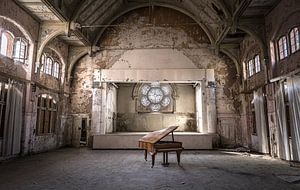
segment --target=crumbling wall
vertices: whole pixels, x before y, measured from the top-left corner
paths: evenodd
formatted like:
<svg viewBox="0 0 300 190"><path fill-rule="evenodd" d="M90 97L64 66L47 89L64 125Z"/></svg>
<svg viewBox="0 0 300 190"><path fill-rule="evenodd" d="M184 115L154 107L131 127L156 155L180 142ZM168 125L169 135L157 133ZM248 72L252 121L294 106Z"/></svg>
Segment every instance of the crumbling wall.
<svg viewBox="0 0 300 190"><path fill-rule="evenodd" d="M219 56L215 55L208 38L204 31L191 19L183 14L171 9L159 7L155 7L155 14L149 16L149 10L146 8L137 9L126 14L118 19L113 23L116 27L107 28L102 37L99 43L102 51L96 54L91 58L87 56L80 60L74 70L72 88L72 111L78 113L87 113L91 111L92 93L92 83L93 69L112 68L116 62L124 62L124 68L133 69L132 65L121 58L124 53L133 50L139 49L146 50L175 49L188 58L194 64L195 68L204 69L214 69L216 81L216 97L218 124L218 133L224 136L224 144L236 144L236 130L239 125L239 102L235 100L235 96L238 92L237 72L233 62L229 58L222 54ZM169 61L165 60L166 64Z"/></svg>
<svg viewBox="0 0 300 190"><path fill-rule="evenodd" d="M244 83L243 87L242 92L238 97L240 98L241 102L241 128L240 126L241 132L241 145L251 148L254 146L254 141L253 143L251 139L257 138L257 134L254 134L254 130L253 127L256 121L252 113L253 101L252 103L253 97L253 92L259 88L264 86L266 82L267 77L266 72L266 68L265 62L263 58L263 54L260 43L256 40L253 36L247 35L241 43L240 46L240 56L241 54L240 62L243 68L243 77L242 82ZM247 67L249 59L254 59L255 55L260 55L260 72L256 73L250 77L249 72Z"/></svg>
<svg viewBox="0 0 300 190"><path fill-rule="evenodd" d="M62 41L57 38L49 42L43 51L48 53L60 62L60 80L53 77L43 73L35 73L35 75L40 75L34 78L36 83L37 83L37 87L32 100L34 102L33 113L33 126L30 152L41 152L53 149L67 145L71 143L72 125L70 121L69 110L69 97L68 93L69 89L65 82L65 76L66 66L68 55L68 45ZM57 119L54 133L43 135L38 135L36 132L36 122L37 98L39 94L48 94L56 98L58 102Z"/></svg>

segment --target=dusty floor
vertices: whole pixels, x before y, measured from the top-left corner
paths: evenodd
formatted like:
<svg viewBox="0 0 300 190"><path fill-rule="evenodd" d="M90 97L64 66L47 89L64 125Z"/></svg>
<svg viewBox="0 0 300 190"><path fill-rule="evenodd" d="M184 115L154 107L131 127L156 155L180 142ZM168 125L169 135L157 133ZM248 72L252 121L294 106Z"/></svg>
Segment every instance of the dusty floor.
<svg viewBox="0 0 300 190"><path fill-rule="evenodd" d="M150 161L146 162L143 159L143 152L135 150L91 150L83 148L79 149L68 148L26 157L0 163L0 189L10 190L17 189L60 189L64 190L75 189L95 189L99 190L106 189L199 189L226 189L230 190L237 189L278 189L282 190L295 189L300 189L300 168L294 167L290 167L288 163L261 156L251 156L244 154L240 154L217 151L187 151L182 153L182 167L179 167L176 163L175 153L169 156L170 166L166 168L161 166L162 154L158 155L156 164L152 170L150 167Z"/></svg>

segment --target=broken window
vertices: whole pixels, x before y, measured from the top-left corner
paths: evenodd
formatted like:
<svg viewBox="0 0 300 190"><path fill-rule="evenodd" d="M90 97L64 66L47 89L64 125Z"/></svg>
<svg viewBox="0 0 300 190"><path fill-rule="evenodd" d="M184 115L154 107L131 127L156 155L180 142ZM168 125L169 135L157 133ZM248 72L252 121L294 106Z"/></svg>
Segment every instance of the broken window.
<svg viewBox="0 0 300 190"><path fill-rule="evenodd" d="M294 53L300 49L299 31L298 27L296 27L292 29L289 34L291 47L291 53Z"/></svg>
<svg viewBox="0 0 300 190"><path fill-rule="evenodd" d="M53 98L52 96L45 94L43 94L38 96L37 109L37 120L36 124L37 134L39 135L52 133L56 130L55 129L57 114L57 103Z"/></svg>
<svg viewBox="0 0 300 190"><path fill-rule="evenodd" d="M286 36L282 36L279 40L278 42L279 58L281 60L287 57L288 57L288 47L287 40Z"/></svg>

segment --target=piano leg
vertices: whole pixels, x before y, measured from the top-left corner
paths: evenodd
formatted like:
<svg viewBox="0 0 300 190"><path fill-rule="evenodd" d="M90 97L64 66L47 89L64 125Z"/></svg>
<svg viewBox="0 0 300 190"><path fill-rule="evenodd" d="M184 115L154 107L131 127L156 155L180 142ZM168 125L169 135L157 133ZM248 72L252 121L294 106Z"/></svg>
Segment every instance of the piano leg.
<svg viewBox="0 0 300 190"><path fill-rule="evenodd" d="M150 155L152 156L152 164L151 168L153 168L155 163L155 154Z"/></svg>
<svg viewBox="0 0 300 190"><path fill-rule="evenodd" d="M144 152L144 156L146 162L147 160L147 150L145 148Z"/></svg>
<svg viewBox="0 0 300 190"><path fill-rule="evenodd" d="M180 161L181 149L180 151L176 151L177 156L177 160L179 166L180 165Z"/></svg>
<svg viewBox="0 0 300 190"><path fill-rule="evenodd" d="M169 163L168 162L168 152L163 152L163 161L162 165L165 167L168 167Z"/></svg>

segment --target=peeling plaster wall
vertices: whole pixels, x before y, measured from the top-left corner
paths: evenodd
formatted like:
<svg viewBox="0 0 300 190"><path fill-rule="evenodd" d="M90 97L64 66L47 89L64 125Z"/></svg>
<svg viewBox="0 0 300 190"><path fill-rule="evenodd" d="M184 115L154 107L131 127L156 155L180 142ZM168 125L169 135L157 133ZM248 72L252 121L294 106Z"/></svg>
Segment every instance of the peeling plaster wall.
<svg viewBox="0 0 300 190"><path fill-rule="evenodd" d="M118 89L118 93L117 106L118 104L116 131L119 132L125 132L152 131L159 130L168 126L177 125L180 127L176 131L196 132L197 130L195 115L195 91L192 85L175 85L176 87L177 96L175 100L174 113L137 113L136 108L136 100L132 98L132 93L134 88L134 84L120 84Z"/></svg>
<svg viewBox="0 0 300 190"><path fill-rule="evenodd" d="M33 17L28 14L13 1L11 0L1 0L0 3L0 15L15 21L15 22L23 27L29 34L33 41L36 41L38 38L39 32L38 27L39 29L39 24Z"/></svg>
<svg viewBox="0 0 300 190"><path fill-rule="evenodd" d="M209 40L202 29L196 25L184 25L181 23L195 23L190 18L176 11L167 8L155 7L155 14L148 18L148 9L137 9L116 20L113 24L121 24L124 26L108 28L101 39L99 44L103 50L92 57L87 56L80 60L76 66L73 73L72 92L72 113L90 113L92 103L92 83L93 69L112 68L115 63L124 63L124 68L133 69L132 65L126 63L126 60L122 60L122 56L127 52L131 50L145 50L175 49L188 58L189 61L193 63L196 68L205 69L215 69L217 115L218 121L217 132L221 135L223 145L229 145L236 144L239 134L238 130L239 122L239 102L234 98L238 91L238 82L236 76L237 73L233 62L223 54L219 57L214 54L214 50L210 48ZM156 26L147 26L148 22L156 24Z"/></svg>
<svg viewBox="0 0 300 190"><path fill-rule="evenodd" d="M240 61L243 65L241 66L245 67L250 59L254 59L254 55L259 55L261 63L261 72L257 73L250 77L248 76L249 72L244 68L243 78L244 88L242 89L245 93L239 95L238 97L240 98L241 104L241 144L246 147L253 148L254 146L254 142L252 142L251 137L253 134L254 128L253 130L253 125L255 125L255 119L252 114L251 103L253 99L253 93L256 89L264 86L267 77L266 74L266 67L261 50L259 42L251 36L247 35L241 43L240 48L241 59ZM246 74L246 80L244 77ZM254 139L256 136L254 133Z"/></svg>
<svg viewBox="0 0 300 190"><path fill-rule="evenodd" d="M68 115L69 111L69 105L68 86L65 85L65 73L68 54L68 45L57 38L48 44L45 48L45 52L50 52L52 56L59 60L60 64L60 80L48 75L40 73L39 77L37 73L35 75L37 79L34 80L39 84L32 100L34 103L33 114L34 116L33 121L33 125L31 145L30 152L42 152L53 149L61 147L71 143L72 124L69 120L73 119ZM45 94L43 93L53 96L58 102L57 119L55 128L55 132L51 134L41 135L36 135L36 122L37 98L39 94Z"/></svg>

